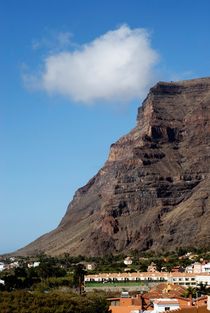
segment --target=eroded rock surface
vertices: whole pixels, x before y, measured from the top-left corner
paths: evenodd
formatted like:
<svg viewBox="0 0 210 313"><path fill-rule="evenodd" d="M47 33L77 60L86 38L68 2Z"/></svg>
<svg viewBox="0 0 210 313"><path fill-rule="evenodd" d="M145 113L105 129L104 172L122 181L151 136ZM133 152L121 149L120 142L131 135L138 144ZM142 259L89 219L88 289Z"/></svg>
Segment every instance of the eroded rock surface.
<svg viewBox="0 0 210 313"><path fill-rule="evenodd" d="M210 165L210 78L167 83L161 81L151 89L147 97L138 111L136 127L128 134L124 136L111 146L109 157L102 169L83 187L76 191L73 201L69 205L66 213L58 227L50 233L46 234L17 252L17 254L33 254L41 250L52 255L68 252L74 255L104 255L110 252L116 253L133 249L145 250L150 249L159 251L164 250L173 250L177 247L210 247L210 237L209 227L210 219L210 177L209 173Z"/></svg>

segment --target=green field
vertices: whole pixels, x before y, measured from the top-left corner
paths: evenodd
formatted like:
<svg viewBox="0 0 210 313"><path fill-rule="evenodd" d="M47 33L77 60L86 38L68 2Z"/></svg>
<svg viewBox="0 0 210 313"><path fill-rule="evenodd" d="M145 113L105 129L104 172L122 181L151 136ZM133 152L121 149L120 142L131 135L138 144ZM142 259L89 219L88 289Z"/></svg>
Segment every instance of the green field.
<svg viewBox="0 0 210 313"><path fill-rule="evenodd" d="M115 281L117 282L108 282L104 283L100 282L87 282L85 283L85 287L119 287L117 286L121 287L124 286L122 287L131 286L142 286L145 284L141 282L136 281L138 282L132 281L134 282L130 281L126 282L120 281L122 282L117 281L119 282Z"/></svg>

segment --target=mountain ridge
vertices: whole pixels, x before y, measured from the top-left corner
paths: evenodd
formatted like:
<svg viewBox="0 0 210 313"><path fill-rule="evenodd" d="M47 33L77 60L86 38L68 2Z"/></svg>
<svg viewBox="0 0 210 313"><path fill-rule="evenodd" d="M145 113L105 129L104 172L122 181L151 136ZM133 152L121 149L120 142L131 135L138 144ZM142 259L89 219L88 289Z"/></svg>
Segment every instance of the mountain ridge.
<svg viewBox="0 0 210 313"><path fill-rule="evenodd" d="M49 233L42 236L27 246L14 253L18 255L24 255L35 254L42 251L52 255L58 255L66 252L75 255L81 254L92 255L104 255L108 253L118 253L127 251L131 249L160 251L173 250L178 247L189 247L190 245L200 247L207 247L210 236L207 231L210 220L210 202L209 197L210 177L209 173L210 155L210 77L174 82L159 82L151 88L148 95L138 110L136 126L127 134L111 145L109 156L104 165L92 179L84 186L77 190L65 214L57 228Z"/></svg>

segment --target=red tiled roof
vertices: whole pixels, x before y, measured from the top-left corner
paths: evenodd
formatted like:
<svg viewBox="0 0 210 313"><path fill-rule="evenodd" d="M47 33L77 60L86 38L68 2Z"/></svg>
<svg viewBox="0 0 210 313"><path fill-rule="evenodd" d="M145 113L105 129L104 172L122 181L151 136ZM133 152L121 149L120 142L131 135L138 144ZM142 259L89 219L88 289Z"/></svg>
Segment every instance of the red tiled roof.
<svg viewBox="0 0 210 313"><path fill-rule="evenodd" d="M156 304L165 304L163 305L168 304L166 305L175 304L179 304L178 300L174 299L170 299L166 300L166 299L161 300L163 299L158 299L153 302Z"/></svg>

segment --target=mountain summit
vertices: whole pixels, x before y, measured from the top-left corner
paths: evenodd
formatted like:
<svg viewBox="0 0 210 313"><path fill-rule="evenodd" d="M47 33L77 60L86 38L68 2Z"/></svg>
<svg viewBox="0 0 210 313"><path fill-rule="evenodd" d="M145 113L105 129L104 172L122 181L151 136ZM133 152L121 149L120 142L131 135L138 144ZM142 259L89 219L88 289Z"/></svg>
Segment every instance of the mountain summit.
<svg viewBox="0 0 210 313"><path fill-rule="evenodd" d="M104 255L108 253L116 253L132 249L145 250L149 249L158 251L173 250L178 247L209 247L210 237L209 229L210 217L210 114L210 78L202 78L187 81L169 82L159 82L152 88L138 111L136 127L111 146L108 160L95 176L83 187L77 190L72 201L69 205L65 215L56 229L44 235L15 253L21 255L34 254L41 250L53 256L67 252L73 255Z"/></svg>

